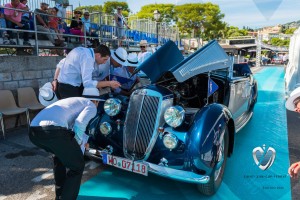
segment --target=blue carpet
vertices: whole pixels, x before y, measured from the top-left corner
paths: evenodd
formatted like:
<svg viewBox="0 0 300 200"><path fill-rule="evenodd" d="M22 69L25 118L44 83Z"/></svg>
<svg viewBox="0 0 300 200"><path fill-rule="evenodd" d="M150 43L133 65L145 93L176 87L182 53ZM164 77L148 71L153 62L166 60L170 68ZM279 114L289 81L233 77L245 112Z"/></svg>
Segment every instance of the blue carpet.
<svg viewBox="0 0 300 200"><path fill-rule="evenodd" d="M250 121L236 136L234 152L232 157L228 159L223 182L218 192L213 197L207 197L199 194L194 185L170 180L153 175L146 177L110 167L106 167L103 171L93 178L83 184L80 189L79 200L83 200L134 199L140 200L161 199L184 199L188 200L197 199L255 199L291 199L290 180L287 171L289 164L286 113L284 105L284 73L283 68L275 67L269 67L258 72L255 77L258 82L259 94L253 117ZM276 150L276 157L272 166L265 171L260 170L255 164L252 155L252 150L257 147L264 145L272 147Z"/></svg>

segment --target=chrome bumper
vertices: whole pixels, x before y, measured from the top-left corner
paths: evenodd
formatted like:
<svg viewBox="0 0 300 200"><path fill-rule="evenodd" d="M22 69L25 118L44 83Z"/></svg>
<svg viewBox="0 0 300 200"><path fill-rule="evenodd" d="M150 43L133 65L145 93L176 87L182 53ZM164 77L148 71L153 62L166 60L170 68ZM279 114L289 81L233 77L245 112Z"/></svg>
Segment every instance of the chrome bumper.
<svg viewBox="0 0 300 200"><path fill-rule="evenodd" d="M149 172L160 176L180 181L197 184L204 184L209 182L210 178L209 176L204 175L200 175L192 172L174 169L164 166L158 165L144 161L141 163L147 164L149 167ZM92 149L88 149L90 150L85 151L85 155L92 158L103 161L102 160L102 153L106 153L107 155L107 151L103 151Z"/></svg>

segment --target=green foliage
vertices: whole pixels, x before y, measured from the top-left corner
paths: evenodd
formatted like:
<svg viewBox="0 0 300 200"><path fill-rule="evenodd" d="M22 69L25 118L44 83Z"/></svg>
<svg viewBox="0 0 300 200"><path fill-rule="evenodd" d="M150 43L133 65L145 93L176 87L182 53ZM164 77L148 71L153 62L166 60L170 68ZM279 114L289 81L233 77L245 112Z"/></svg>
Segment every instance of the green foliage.
<svg viewBox="0 0 300 200"><path fill-rule="evenodd" d="M224 17L224 14L221 13L219 6L211 3L199 3L195 4L186 4L175 6L175 11L177 22L179 28L182 33L192 33L193 31L195 37L201 37L207 40L220 37L220 30L225 28L225 24L221 21Z"/></svg>
<svg viewBox="0 0 300 200"><path fill-rule="evenodd" d="M127 17L130 11L129 7L128 6L127 2L110 1L106 1L108 2L105 2L103 8L103 12L109 14L115 14L116 10L118 7L122 7L122 15L123 13L124 17Z"/></svg>
<svg viewBox="0 0 300 200"><path fill-rule="evenodd" d="M82 11L86 10L90 13L101 13L103 9L101 5L95 5L93 6L82 6L75 8L75 10L79 10ZM100 19L99 20L100 15L96 14L92 16L90 16L90 19L93 24L94 23L98 23Z"/></svg>
<svg viewBox="0 0 300 200"><path fill-rule="evenodd" d="M175 5L173 4L150 4L142 7L140 11L136 14L138 18L149 18L153 20L154 22L154 11L157 10L160 12L161 16L159 21L165 21L170 22L170 21L175 19L174 16L174 9Z"/></svg>
<svg viewBox="0 0 300 200"><path fill-rule="evenodd" d="M272 38L270 41L271 45L278 46L289 46L290 40L291 39L285 40L283 40L279 38Z"/></svg>
<svg viewBox="0 0 300 200"><path fill-rule="evenodd" d="M237 28L239 27L229 26L231 27L227 27L226 30L226 35L225 33L226 38L231 37L246 36L248 35L248 30L242 29Z"/></svg>
<svg viewBox="0 0 300 200"><path fill-rule="evenodd" d="M289 28L287 29L286 29L284 33L287 34L293 34L294 32L297 28Z"/></svg>
<svg viewBox="0 0 300 200"><path fill-rule="evenodd" d="M103 9L101 5L95 5L93 6L81 6L74 9L75 10L79 10L81 11L86 10L91 13L94 12L102 12L102 8Z"/></svg>

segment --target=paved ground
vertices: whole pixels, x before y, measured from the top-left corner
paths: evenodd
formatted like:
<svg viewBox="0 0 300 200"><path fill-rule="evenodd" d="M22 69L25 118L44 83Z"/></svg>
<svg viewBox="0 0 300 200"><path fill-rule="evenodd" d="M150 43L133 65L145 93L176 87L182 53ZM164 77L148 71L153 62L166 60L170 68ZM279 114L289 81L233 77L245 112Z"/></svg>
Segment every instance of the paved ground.
<svg viewBox="0 0 300 200"><path fill-rule="evenodd" d="M46 200L55 199L54 190L54 185L52 169L52 160L51 155L35 147L29 140L27 133L27 128L23 127L15 130L8 131L6 140L0 139L0 161L1 165L0 170L0 200L32 200L41 199ZM87 161L85 170L82 182L84 182L98 173L101 169L101 165L92 161Z"/></svg>

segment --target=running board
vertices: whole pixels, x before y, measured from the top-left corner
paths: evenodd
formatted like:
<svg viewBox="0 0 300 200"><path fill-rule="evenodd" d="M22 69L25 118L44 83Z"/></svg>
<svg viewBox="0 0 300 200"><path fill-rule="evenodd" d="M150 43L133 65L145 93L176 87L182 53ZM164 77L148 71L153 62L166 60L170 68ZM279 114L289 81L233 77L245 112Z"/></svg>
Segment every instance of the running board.
<svg viewBox="0 0 300 200"><path fill-rule="evenodd" d="M240 126L236 126L236 133L240 131L249 121L253 115L253 111L249 112L242 122L238 124L242 124Z"/></svg>

